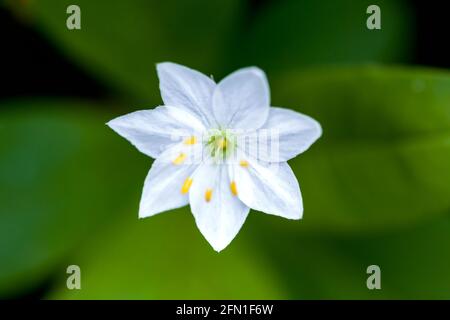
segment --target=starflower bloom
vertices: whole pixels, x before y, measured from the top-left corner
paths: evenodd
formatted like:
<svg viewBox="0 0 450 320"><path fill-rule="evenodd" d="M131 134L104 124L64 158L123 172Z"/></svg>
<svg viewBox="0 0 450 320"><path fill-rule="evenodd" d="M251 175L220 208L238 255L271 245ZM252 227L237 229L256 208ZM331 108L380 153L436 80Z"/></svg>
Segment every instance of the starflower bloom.
<svg viewBox="0 0 450 320"><path fill-rule="evenodd" d="M199 230L216 251L224 249L239 232L251 209L290 219L301 219L303 211L302 199L298 182L287 161L306 150L321 134L321 128L318 122L307 116L287 109L270 106L270 93L267 79L263 71L255 67L241 69L229 75L217 84L209 77L183 66L168 62L157 65L161 93L164 105L151 110L137 111L111 120L108 124L112 129L135 145L139 151L155 159L145 181L139 211L139 218L147 217L189 204Z"/></svg>

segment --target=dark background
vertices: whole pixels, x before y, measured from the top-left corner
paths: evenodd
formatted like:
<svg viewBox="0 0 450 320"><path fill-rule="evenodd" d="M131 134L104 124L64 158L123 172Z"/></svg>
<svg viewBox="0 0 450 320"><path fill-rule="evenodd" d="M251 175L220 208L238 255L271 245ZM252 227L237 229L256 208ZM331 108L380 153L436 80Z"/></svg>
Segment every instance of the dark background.
<svg viewBox="0 0 450 320"><path fill-rule="evenodd" d="M2 46L0 64L3 79L9 79L2 84L2 93L3 97L44 96L73 96L91 98L100 98L108 95L107 90L87 74L83 73L81 69L76 67L47 42L39 33L23 24L13 17L10 12L0 9L0 30L2 30ZM448 18L450 5L444 1L412 1L416 16L416 27L417 25L415 56L413 63L420 65L445 68L450 67L450 52ZM247 15L250 17L263 7L276 0L252 0L252 4L248 9Z"/></svg>

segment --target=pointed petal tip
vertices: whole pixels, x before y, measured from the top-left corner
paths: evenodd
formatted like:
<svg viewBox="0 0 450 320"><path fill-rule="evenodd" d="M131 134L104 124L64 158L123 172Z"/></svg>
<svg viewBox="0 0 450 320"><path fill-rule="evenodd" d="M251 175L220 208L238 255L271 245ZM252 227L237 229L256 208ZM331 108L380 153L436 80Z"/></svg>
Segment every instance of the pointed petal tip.
<svg viewBox="0 0 450 320"><path fill-rule="evenodd" d="M117 129L115 129L116 125L116 120L117 118L110 120L104 124L106 125L112 129L115 130Z"/></svg>
<svg viewBox="0 0 450 320"><path fill-rule="evenodd" d="M254 65L250 65L250 66L243 67L239 69L238 69L234 72L245 71L246 71L258 73L264 73L264 71L260 68L259 67Z"/></svg>
<svg viewBox="0 0 450 320"><path fill-rule="evenodd" d="M219 253L225 249L228 245L230 243L223 245L225 244L214 244L212 243L208 240L209 243L214 250L215 251L218 253Z"/></svg>
<svg viewBox="0 0 450 320"><path fill-rule="evenodd" d="M169 71L166 69L171 69L175 68L182 69L186 69L191 70L190 68L180 64L168 61L164 61L156 63L156 69L158 74L159 74L164 71Z"/></svg>
<svg viewBox="0 0 450 320"><path fill-rule="evenodd" d="M149 210L149 206L147 205L146 204L143 197L141 197L141 201L139 205L139 210L138 215L139 219L143 219L154 215L157 213L152 211L154 210Z"/></svg>
<svg viewBox="0 0 450 320"><path fill-rule="evenodd" d="M107 126L118 134L130 141L133 145L134 144L132 140L131 142L127 137L124 136L122 131L121 130L121 124L119 120L117 119L121 117L120 115L119 117L118 117L107 122L104 124Z"/></svg>
<svg viewBox="0 0 450 320"><path fill-rule="evenodd" d="M295 216L294 220L302 220L303 218L303 213L304 209L303 211L303 205L301 208Z"/></svg>
<svg viewBox="0 0 450 320"><path fill-rule="evenodd" d="M270 214L275 216L284 218L290 220L301 220L303 217L303 213L301 212L297 212L295 213L290 215L286 214L282 215L278 213L274 214L275 213L270 213Z"/></svg>
<svg viewBox="0 0 450 320"><path fill-rule="evenodd" d="M173 65L174 63L167 61L164 61L156 63L156 66L157 70L161 68L166 66Z"/></svg>
<svg viewBox="0 0 450 320"><path fill-rule="evenodd" d="M169 70L172 70L180 65L171 62L165 61L157 63L156 64L156 71L159 79L161 79L161 78L164 74L172 72Z"/></svg>
<svg viewBox="0 0 450 320"><path fill-rule="evenodd" d="M139 220L147 218L155 215L157 213L147 213L139 212L138 217Z"/></svg>
<svg viewBox="0 0 450 320"><path fill-rule="evenodd" d="M144 207L142 203L141 202L139 208L138 217L139 219L143 219L149 217L153 215L150 211L149 213L148 210L144 209Z"/></svg>
<svg viewBox="0 0 450 320"><path fill-rule="evenodd" d="M300 193L300 198L297 200L299 201L297 205L297 209L293 211L294 213L291 219L294 220L301 220L303 217L304 208L303 207L303 200Z"/></svg>
<svg viewBox="0 0 450 320"><path fill-rule="evenodd" d="M150 215L145 215L144 213L140 212L138 214L138 219L143 219L149 216Z"/></svg>
<svg viewBox="0 0 450 320"><path fill-rule="evenodd" d="M303 217L304 208L303 207L303 201L301 197L300 198L299 206L298 208L293 216L293 220L301 220Z"/></svg>
<svg viewBox="0 0 450 320"><path fill-rule="evenodd" d="M323 131L322 127L318 121L314 119L317 131L316 138L316 140L320 138L322 136L323 132Z"/></svg>
<svg viewBox="0 0 450 320"><path fill-rule="evenodd" d="M213 249L215 251L218 253L221 252L229 246L234 238L232 239L227 240L214 237L210 235L208 237L200 230L205 239L208 243Z"/></svg>
<svg viewBox="0 0 450 320"><path fill-rule="evenodd" d="M295 215L291 218L288 219L295 220L302 220L303 216L303 213L300 213Z"/></svg>
<svg viewBox="0 0 450 320"><path fill-rule="evenodd" d="M266 73L260 68L256 66L251 66L244 69L246 69L247 70L256 74L257 75L266 77Z"/></svg>
<svg viewBox="0 0 450 320"><path fill-rule="evenodd" d="M260 68L256 66L248 66L250 67L246 67L236 70L233 74L247 73L255 75L263 80L266 84L268 87L268 82L266 73Z"/></svg>

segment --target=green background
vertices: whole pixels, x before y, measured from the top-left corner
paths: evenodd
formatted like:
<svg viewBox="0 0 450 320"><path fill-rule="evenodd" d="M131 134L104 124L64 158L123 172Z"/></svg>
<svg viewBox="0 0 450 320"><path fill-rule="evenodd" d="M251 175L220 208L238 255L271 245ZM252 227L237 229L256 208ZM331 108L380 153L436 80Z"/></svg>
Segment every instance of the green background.
<svg viewBox="0 0 450 320"><path fill-rule="evenodd" d="M378 1L382 14L382 30L367 30L366 25L368 1L331 1L294 0L274 1L256 8L248 1L229 0L97 1L40 0L23 2L4 2L4 8L39 32L78 68L90 74L108 89L108 99L92 99L47 97L0 100L0 298L20 297L46 283L42 298L63 299L448 299L450 293L450 72L411 65L415 28L414 14L406 1ZM153 162L103 124L114 117L139 109L149 109L161 104L155 65L163 61L173 61L213 75L217 81L240 66L257 65L266 71L271 86L272 104L291 108L314 117L323 126L323 136L310 150L289 162L301 185L305 208L303 221L291 221L252 211L241 231L229 247L219 254L212 249L197 229L188 206L138 221L138 205L145 175ZM70 31L66 28L66 7L77 3L81 9L82 30ZM73 263L81 267L82 290L68 290L66 268ZM368 290L366 267L380 265L382 290Z"/></svg>

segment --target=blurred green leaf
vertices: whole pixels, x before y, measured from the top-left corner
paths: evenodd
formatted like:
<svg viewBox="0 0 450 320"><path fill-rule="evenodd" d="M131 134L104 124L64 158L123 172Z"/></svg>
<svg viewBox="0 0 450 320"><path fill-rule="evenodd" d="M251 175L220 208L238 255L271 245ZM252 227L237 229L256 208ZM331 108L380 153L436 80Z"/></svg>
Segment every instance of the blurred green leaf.
<svg viewBox="0 0 450 320"><path fill-rule="evenodd" d="M234 57L237 65L258 65L267 71L271 76L289 70L298 70L308 66L330 64L345 64L367 62L405 62L412 56L414 28L413 13L407 0L383 0L375 2L381 8L381 30L369 30L366 26L366 21L369 16L366 12L368 6L374 4L373 1L335 0L286 0L282 1L271 1L261 7L259 12L253 15L247 22L234 46Z"/></svg>
<svg viewBox="0 0 450 320"><path fill-rule="evenodd" d="M278 280L277 270L271 269L257 250L250 250L238 235L235 243L219 254L212 249L197 229L188 206L174 211L165 213L139 221L134 216L134 209L127 212L127 218L89 242L88 246L80 250L78 257L73 257L72 262L81 266L82 290L67 290L65 282L66 277L62 276L50 298L67 299L239 299L287 298L285 289Z"/></svg>
<svg viewBox="0 0 450 320"><path fill-rule="evenodd" d="M273 101L277 106L297 106L297 110L312 116L320 122L323 128L323 136L309 151L290 162L299 178L304 198L304 225L316 228L328 227L334 230L351 230L387 228L411 224L449 211L450 202L450 73L429 70L373 67L367 67L314 71L288 76L279 81L272 81Z"/></svg>
<svg viewBox="0 0 450 320"><path fill-rule="evenodd" d="M250 299L444 299L450 296L449 276L450 258L450 220L448 215L405 229L360 235L348 235L319 232L314 233L288 232L279 226L297 223L252 212L242 231L230 246L218 255L211 249L196 228L188 208L138 221L128 214L126 219L96 236L70 260L80 265L82 272L82 290L68 290L65 286L65 275L61 276L48 298L63 299L170 299ZM368 290L366 286L368 265L380 265L382 290Z"/></svg>
<svg viewBox="0 0 450 320"><path fill-rule="evenodd" d="M387 232L369 233L362 235L335 235L325 232L311 234L286 232L262 221L262 219L252 226L259 231L252 234L255 250L259 250L265 254L267 263L271 268L276 269L281 281L288 289L290 299L450 299L450 293L450 217L447 212L446 216L422 223L410 228ZM368 275L366 270L369 265L378 265L381 270L381 290L369 290L366 285ZM270 233L270 237L265 236Z"/></svg>
<svg viewBox="0 0 450 320"><path fill-rule="evenodd" d="M155 69L155 64L164 61L173 61L199 69L207 74L216 73L226 55L225 50L229 45L231 32L237 24L236 20L240 15L242 2L238 0L219 1L199 0L185 1L167 0L163 1L151 0L113 1L105 0L80 0L75 3L81 8L81 30L67 30L66 25L67 14L65 9L74 2L69 0L42 0L28 2L26 8L32 22L49 36L53 42L72 58L107 82L116 86L118 90L132 95L148 103L148 99L156 104L160 101ZM17 7L17 3L12 4Z"/></svg>
<svg viewBox="0 0 450 320"><path fill-rule="evenodd" d="M0 136L2 137L0 147L0 271L0 296L19 292L23 289L35 286L36 282L43 281L61 262L76 245L92 232L106 223L131 202L136 204L136 212L142 184L150 163L149 158L132 151L126 142L114 135L104 123L112 117L94 113L92 104L61 101L34 101L3 103L0 121ZM66 265L60 271L65 272Z"/></svg>

